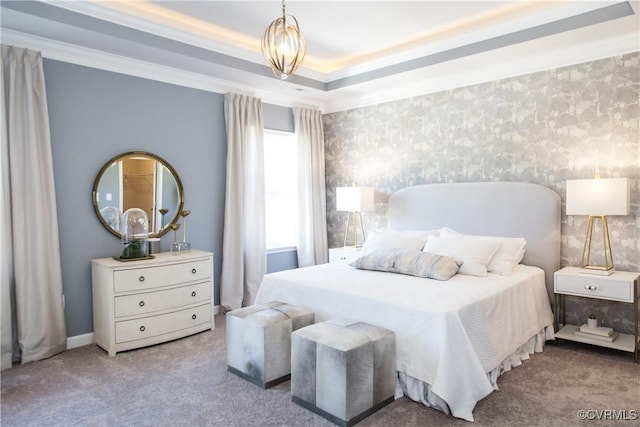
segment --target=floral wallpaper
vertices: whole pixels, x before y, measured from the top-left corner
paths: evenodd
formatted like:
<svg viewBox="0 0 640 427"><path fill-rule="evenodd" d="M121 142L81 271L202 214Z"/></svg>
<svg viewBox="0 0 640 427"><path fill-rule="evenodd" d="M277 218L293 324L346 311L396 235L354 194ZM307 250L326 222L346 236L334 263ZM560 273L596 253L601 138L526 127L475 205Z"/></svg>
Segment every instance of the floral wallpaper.
<svg viewBox="0 0 640 427"><path fill-rule="evenodd" d="M640 271L640 202L638 182L640 175L640 52L595 61L356 109L324 115L327 209L329 247L342 246L346 213L335 211L335 187L356 184L375 188L375 211L363 213L366 230L386 227L387 198L395 191L406 186L429 183L473 181L521 181L541 184L557 191L563 201L561 266L580 264L588 217L564 215L565 183L568 179L592 178L596 172L602 177L629 177L631 186L631 215L608 218L615 266L617 270ZM583 322L590 311L598 314L604 324L629 332L633 330L633 305L569 298L567 320L572 323Z"/></svg>

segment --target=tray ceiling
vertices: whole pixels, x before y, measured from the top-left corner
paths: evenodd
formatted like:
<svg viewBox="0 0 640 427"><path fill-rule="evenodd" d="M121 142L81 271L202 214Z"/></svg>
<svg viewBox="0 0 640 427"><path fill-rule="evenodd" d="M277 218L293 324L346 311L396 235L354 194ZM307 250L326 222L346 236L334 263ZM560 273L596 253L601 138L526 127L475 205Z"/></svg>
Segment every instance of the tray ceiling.
<svg viewBox="0 0 640 427"><path fill-rule="evenodd" d="M456 87L640 50L639 34L638 1L368 1L286 1L287 13L295 15L308 42L308 53L300 70L286 82L273 78L260 53L259 44L264 30L281 12L280 1L1 1L2 42L40 49L46 57L163 80L214 91L232 90L256 94L266 101L284 105L303 104L315 105L326 111L334 111Z"/></svg>

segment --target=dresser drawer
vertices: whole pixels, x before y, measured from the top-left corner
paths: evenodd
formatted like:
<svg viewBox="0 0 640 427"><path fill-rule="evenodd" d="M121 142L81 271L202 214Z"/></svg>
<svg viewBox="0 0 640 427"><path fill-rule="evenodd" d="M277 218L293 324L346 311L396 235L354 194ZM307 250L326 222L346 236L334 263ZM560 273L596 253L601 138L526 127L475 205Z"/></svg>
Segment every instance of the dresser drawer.
<svg viewBox="0 0 640 427"><path fill-rule="evenodd" d="M633 288L634 282L625 280L617 280L610 277L601 278L594 275L590 276L585 274L580 276L556 274L555 283L555 292L560 293L588 297L626 302L633 302Z"/></svg>
<svg viewBox="0 0 640 427"><path fill-rule="evenodd" d="M211 304L206 304L200 306L156 316L151 316L139 319L124 321L115 322L115 343L122 343L161 335L199 325L204 323L211 322Z"/></svg>
<svg viewBox="0 0 640 427"><path fill-rule="evenodd" d="M152 292L148 292L131 295L119 296L115 297L115 317L118 317L149 313L183 306L200 302L209 302L211 298L211 282L207 281L191 285L187 285L182 287Z"/></svg>
<svg viewBox="0 0 640 427"><path fill-rule="evenodd" d="M190 262L157 266L150 268L145 268L122 270L114 271L114 291L117 292L141 290L169 285L207 279L211 277L212 271L211 260L201 260Z"/></svg>

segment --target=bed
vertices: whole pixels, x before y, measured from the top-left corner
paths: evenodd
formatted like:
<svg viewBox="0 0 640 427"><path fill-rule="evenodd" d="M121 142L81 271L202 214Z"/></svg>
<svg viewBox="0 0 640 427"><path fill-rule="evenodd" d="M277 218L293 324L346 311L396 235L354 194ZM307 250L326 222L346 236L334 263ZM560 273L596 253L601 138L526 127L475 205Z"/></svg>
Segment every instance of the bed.
<svg viewBox="0 0 640 427"><path fill-rule="evenodd" d="M356 269L344 261L269 274L264 277L256 298L256 303L274 300L300 305L316 312L316 322L339 317L348 317L388 328L396 333L397 372L396 397L405 396L460 418L473 421L473 409L477 402L497 388L497 378L504 372L518 365L532 353L541 351L545 341L553 338L553 317L549 303L553 288L553 272L559 268L560 248L560 198L553 190L535 184L498 182L431 184L408 187L393 194L389 199L388 230L399 233L426 229L437 234L444 226L463 234L523 238L527 241L523 259L508 275L489 272L485 277L457 273L448 280L436 280L402 274Z"/></svg>

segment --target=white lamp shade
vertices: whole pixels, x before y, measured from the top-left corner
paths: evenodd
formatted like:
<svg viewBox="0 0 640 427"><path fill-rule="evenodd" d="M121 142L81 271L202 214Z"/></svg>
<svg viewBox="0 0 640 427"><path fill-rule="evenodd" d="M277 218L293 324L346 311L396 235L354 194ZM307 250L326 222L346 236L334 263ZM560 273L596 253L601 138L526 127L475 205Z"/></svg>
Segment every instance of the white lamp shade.
<svg viewBox="0 0 640 427"><path fill-rule="evenodd" d="M628 178L610 178L606 179L590 179L568 180L566 188L566 211L567 215L628 215L630 211L630 188Z"/></svg>
<svg viewBox="0 0 640 427"><path fill-rule="evenodd" d="M373 187L336 187L336 211L361 212L370 211L374 209L374 201L373 203L374 194Z"/></svg>

